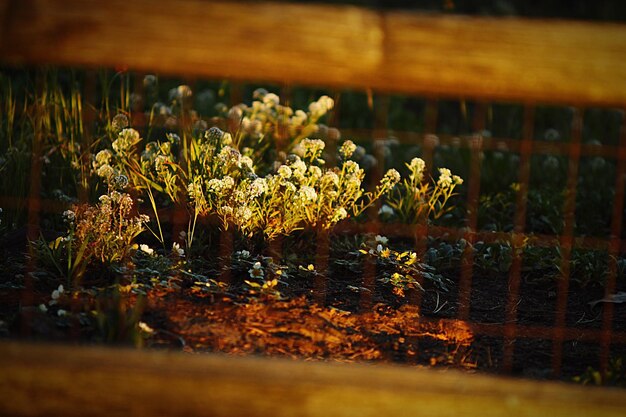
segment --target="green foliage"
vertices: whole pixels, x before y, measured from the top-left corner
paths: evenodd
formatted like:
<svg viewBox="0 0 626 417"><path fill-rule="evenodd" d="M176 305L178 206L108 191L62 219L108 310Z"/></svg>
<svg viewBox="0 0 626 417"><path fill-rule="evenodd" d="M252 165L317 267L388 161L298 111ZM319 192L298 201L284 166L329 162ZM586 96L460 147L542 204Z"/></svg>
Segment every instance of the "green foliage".
<svg viewBox="0 0 626 417"><path fill-rule="evenodd" d="M617 387L626 387L626 363L623 357L614 357L609 360L608 368L604 374L598 370L591 367L589 367L580 375L573 378L574 381L583 385L610 386Z"/></svg>
<svg viewBox="0 0 626 417"><path fill-rule="evenodd" d="M375 263L377 267L378 279L381 283L390 284L394 289L394 293L399 296L404 296L406 290L424 290L421 281L429 282L433 284L437 290L447 291L449 282L436 272L434 268L427 264L420 262L415 252L411 251L407 251L399 252L389 248L387 245L388 241L386 237L376 236L375 238L366 240L362 247L358 252L367 259Z"/></svg>
<svg viewBox="0 0 626 417"><path fill-rule="evenodd" d="M144 307L144 300L142 296L138 296L134 301L123 288L118 285L115 285L101 292L96 300L96 305L93 313L96 321L100 341L109 344L130 344L136 347L142 347L148 332L145 324L141 326L140 318Z"/></svg>

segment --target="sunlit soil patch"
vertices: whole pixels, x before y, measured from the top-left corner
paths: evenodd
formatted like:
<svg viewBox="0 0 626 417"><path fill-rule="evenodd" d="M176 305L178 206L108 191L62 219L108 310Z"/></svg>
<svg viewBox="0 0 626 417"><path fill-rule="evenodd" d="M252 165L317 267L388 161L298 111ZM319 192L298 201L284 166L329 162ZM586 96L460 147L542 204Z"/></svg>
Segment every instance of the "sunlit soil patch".
<svg viewBox="0 0 626 417"><path fill-rule="evenodd" d="M215 351L238 355L256 354L313 360L352 361L389 361L414 364L442 364L473 368L470 346L474 336L466 324L456 320L430 321L421 318L417 308L406 306L396 310L383 305L376 305L371 312L353 313L312 303L303 297L285 301L269 299L238 302L227 297L210 304L206 299L188 298L172 294L149 294L146 313L147 323L155 329L153 340L154 346L184 344L184 350L191 352Z"/></svg>

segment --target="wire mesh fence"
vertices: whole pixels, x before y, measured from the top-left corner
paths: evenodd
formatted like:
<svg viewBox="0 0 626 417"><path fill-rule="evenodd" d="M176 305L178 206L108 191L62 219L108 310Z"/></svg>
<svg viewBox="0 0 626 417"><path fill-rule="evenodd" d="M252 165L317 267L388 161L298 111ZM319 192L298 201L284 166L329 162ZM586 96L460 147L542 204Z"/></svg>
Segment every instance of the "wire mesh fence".
<svg viewBox="0 0 626 417"><path fill-rule="evenodd" d="M424 321L457 320L469 326L474 338L475 361L501 372L539 376L570 377L588 365L607 372L611 358L624 356L626 337L619 296L624 287L624 141L623 110L614 108L548 107L530 103L512 104L400 96L363 91L326 91L338 103L328 122L340 128L342 137L352 139L376 160L367 174L372 188L389 168L399 168L413 157L421 157L433 176L437 167L450 166L466 180L455 201L459 209L436 221L399 222L395 216L388 216L379 202L359 222L343 221L330 232L314 233L311 257L316 272L309 297L319 305L333 305L341 294L331 287L338 270L333 257L333 242L341 236L380 235L405 244L422 259L446 270L455 288L447 295L410 290L402 303L417 306ZM50 216L62 214L71 204L42 196L51 195L43 181L51 171L45 159L57 150L44 147L46 138L33 137L26 195L12 194L10 186L0 198L0 207L18 214L22 210L24 229L6 232L4 247L20 245L27 252L27 241L35 241L44 233ZM87 71L80 83L84 150L98 140L92 134L96 121L105 119L95 91L102 87L96 73ZM381 300L377 263L361 260L361 273L348 277L358 296L353 307L362 312L372 311ZM226 286L237 284L231 268L234 253L240 249L235 231L223 229L213 255L220 260L218 280ZM26 259L19 305L34 306L41 297L37 275L37 254L31 250ZM154 213L170 228L173 237L186 230L191 216L183 203ZM132 100L142 104L148 101L141 74L122 74L120 99L134 89ZM129 113L133 126L147 133L151 109L140 105ZM253 87L234 83L222 98L234 105L250 95ZM284 85L274 89L288 102L298 94L309 96L317 92ZM180 132L193 127L183 113L175 122L162 120L166 131ZM17 335L28 336L36 319L24 312ZM286 253L289 243L278 237L264 250L268 253ZM76 201L88 202L88 190L77 187ZM205 126L225 124L224 119L204 117ZM72 334L78 338L80 323L74 320ZM90 165L92 159L84 153L79 163ZM217 230L218 225L205 219L206 226ZM191 82L194 92L202 82Z"/></svg>

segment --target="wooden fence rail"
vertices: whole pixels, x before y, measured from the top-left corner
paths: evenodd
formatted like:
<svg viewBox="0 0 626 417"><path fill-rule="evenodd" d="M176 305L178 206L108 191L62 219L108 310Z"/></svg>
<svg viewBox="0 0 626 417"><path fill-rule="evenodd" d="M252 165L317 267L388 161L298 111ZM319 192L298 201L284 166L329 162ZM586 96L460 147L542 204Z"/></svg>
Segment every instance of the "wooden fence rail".
<svg viewBox="0 0 626 417"><path fill-rule="evenodd" d="M188 355L180 353L146 352L116 349L0 343L0 414L15 416L55 415L74 416L105 416L124 415L147 416L165 415L206 416L363 416L486 416L604 416L623 416L626 408L626 398L621 390L601 389L555 383L522 381L482 375L468 375L455 371L438 371L392 366L377 366L298 362L278 359L242 358L208 355Z"/></svg>
<svg viewBox="0 0 626 417"><path fill-rule="evenodd" d="M160 73L344 87L370 88L394 92L487 99L594 105L623 105L626 101L626 28L622 25L541 20L475 18L381 12L349 6L302 5L266 2L235 2L192 0L172 2L148 0L0 0L0 62L15 64L49 64L123 67Z"/></svg>
<svg viewBox="0 0 626 417"><path fill-rule="evenodd" d="M511 101L624 107L626 100L626 25L536 20L475 18L379 12L355 7L191 0L172 2L152 0L0 0L0 65L31 65L46 64L94 67L107 66L166 74L379 90L399 93ZM13 343L1 343L0 348L0 415L162 415L333 416L435 415L534 416L624 415L626 402L623 392L550 383L521 381L478 375L383 366L317 364L208 355L204 356Z"/></svg>

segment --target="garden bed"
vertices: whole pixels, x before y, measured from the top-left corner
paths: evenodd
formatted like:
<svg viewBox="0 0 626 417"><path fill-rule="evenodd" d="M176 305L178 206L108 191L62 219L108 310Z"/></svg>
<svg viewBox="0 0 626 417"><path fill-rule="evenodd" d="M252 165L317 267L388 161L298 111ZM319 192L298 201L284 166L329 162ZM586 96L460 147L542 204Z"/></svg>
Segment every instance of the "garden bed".
<svg viewBox="0 0 626 417"><path fill-rule="evenodd" d="M19 309L24 296L23 284L5 275L1 292L3 331L5 337L25 336L36 340L65 341L84 343L139 343L148 348L176 350L192 353L215 352L239 355L281 356L296 359L349 362L398 363L413 366L442 366L482 372L501 373L504 337L483 332L485 327L503 328L506 321L508 275L474 277L469 321L456 319L460 307L457 292L427 291L421 295L420 306L411 305L408 298L399 298L379 284L372 295L370 307L365 308L358 292L360 277L343 275L329 277L324 294L315 293L315 280L297 280L279 297L249 293L242 276L232 278L231 284L217 289L195 284L181 276L172 276L160 282L122 283L116 288L78 291L73 297L67 293L45 312L36 307ZM549 327L555 320L555 283L547 281L524 282L518 305L518 332L515 340L513 374L538 379L552 379L553 348L549 333L542 339L535 334L525 335L523 327ZM603 298L602 290L573 285L569 291L567 326L578 329L600 329L602 325L602 305L591 307L588 301ZM569 340L564 343L564 357L560 378L566 381L583 374L589 366L597 366L600 344L588 337L583 340ZM39 288L30 294L32 306L50 303L50 293ZM615 304L615 331L626 329L625 306ZM617 349L612 354L622 356L623 350ZM325 298L326 304L315 302ZM59 310L68 311L60 317ZM55 289L49 283L44 288ZM141 323L137 330L132 326Z"/></svg>
<svg viewBox="0 0 626 417"><path fill-rule="evenodd" d="M323 123L332 121L335 100L323 94L310 101L311 91L293 91L293 102L305 102L300 108L284 105L278 95L261 88L251 89L252 103L228 106L217 101L213 88L195 97L190 87L181 84L168 91L170 103L159 102L158 78L149 75L142 80L145 96L130 96L128 75L120 73L119 107L112 113L108 99L111 84L103 83L102 104L91 121L92 135L87 134L74 72L69 83L45 73L40 81L44 91L13 95L12 85L27 75L1 79L9 115L0 120L3 158L0 164L3 210L0 226L1 277L0 330L4 337L136 345L194 353L220 352L238 355L268 355L310 360L401 363L413 366L441 366L528 376L623 384L626 320L622 299L599 300L625 291L626 259L600 238L597 246L589 244L596 236L624 234L605 202L617 198L613 180L617 161L598 156L579 163L565 157L576 115L569 110L544 109L535 127L542 135L525 141L557 148L559 155L526 156L518 139L495 141L488 130L457 137L455 129L468 124L467 108L442 103L447 119L439 122L442 137L419 134L416 144L393 137L367 142L342 139L340 131ZM341 124L369 128L373 97L344 93ZM388 100L393 123L415 127L415 113L426 112L419 100ZM598 112L593 120L607 123L605 144L588 142L588 149L616 145L615 114ZM490 127L519 137L518 124L497 120ZM519 117L519 108L502 106L503 119ZM606 358L609 372L599 377L600 357ZM614 331L608 362L605 335ZM528 216L514 221L522 201ZM565 251L565 237L575 242L572 252ZM567 188L572 182L579 187L574 198ZM512 231L525 229L524 239Z"/></svg>

